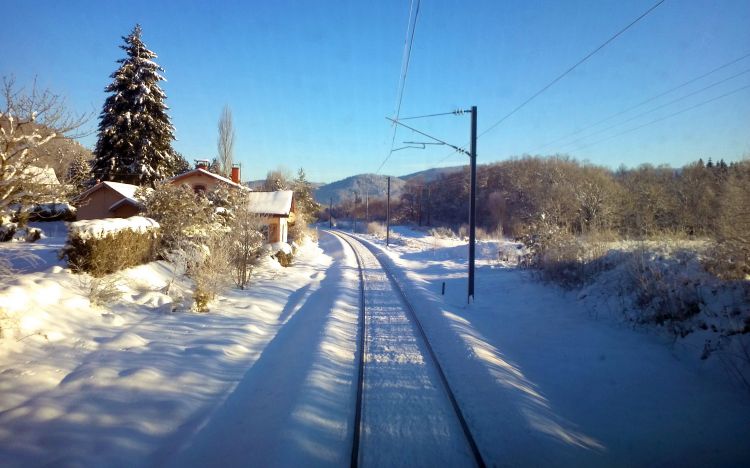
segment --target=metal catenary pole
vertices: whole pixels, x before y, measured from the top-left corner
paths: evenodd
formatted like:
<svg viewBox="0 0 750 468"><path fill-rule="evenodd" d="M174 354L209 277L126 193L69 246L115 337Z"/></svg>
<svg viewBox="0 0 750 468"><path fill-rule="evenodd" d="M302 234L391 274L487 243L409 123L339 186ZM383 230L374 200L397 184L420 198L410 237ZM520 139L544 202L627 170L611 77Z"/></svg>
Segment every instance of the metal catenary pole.
<svg viewBox="0 0 750 468"><path fill-rule="evenodd" d="M469 222L469 263L468 286L468 293L467 300L470 304L474 299L475 247L476 221L476 167L477 123L477 106L471 106L471 138L470 149L471 171L471 184Z"/></svg>
<svg viewBox="0 0 750 468"><path fill-rule="evenodd" d="M386 236L386 246L389 246L390 228L390 193L391 179L390 175L387 179L387 195L386 218L386 223L387 227Z"/></svg>

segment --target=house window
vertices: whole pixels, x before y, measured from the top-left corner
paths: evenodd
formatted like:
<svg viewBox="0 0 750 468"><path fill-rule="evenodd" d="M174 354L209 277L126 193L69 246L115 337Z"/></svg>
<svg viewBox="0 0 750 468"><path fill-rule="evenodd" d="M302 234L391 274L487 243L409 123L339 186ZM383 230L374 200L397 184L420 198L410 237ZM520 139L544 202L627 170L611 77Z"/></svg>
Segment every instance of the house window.
<svg viewBox="0 0 750 468"><path fill-rule="evenodd" d="M195 194L200 195L205 194L206 190L206 186L204 185L196 184L198 185L194 185L193 188Z"/></svg>

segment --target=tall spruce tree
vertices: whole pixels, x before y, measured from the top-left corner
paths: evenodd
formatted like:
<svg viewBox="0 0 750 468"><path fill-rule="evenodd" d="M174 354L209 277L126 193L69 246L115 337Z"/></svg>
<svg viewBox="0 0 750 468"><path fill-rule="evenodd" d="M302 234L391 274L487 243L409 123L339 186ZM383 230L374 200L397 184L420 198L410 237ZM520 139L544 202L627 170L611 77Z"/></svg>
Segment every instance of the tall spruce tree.
<svg viewBox="0 0 750 468"><path fill-rule="evenodd" d="M152 60L158 56L141 41L141 25L136 25L131 34L123 38L125 44L120 46L127 53L127 57L118 61L121 65L111 76L113 82L104 89L110 94L105 101L101 114L92 172L95 178L105 181L114 181L140 185L153 185L155 181L173 176L177 168L177 156L171 145L174 138L174 129L167 114L166 96L157 83L166 79L158 73L165 71Z"/></svg>

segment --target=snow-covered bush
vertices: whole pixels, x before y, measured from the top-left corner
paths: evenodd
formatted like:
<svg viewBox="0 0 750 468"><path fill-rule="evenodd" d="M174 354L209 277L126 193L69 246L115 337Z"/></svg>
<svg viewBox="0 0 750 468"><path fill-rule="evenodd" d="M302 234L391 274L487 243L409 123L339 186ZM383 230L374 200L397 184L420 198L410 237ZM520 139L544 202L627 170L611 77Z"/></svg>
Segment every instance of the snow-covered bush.
<svg viewBox="0 0 750 468"><path fill-rule="evenodd" d="M467 224L463 224L459 226L458 233L458 237L462 239L468 239L470 234L470 226ZM478 225L475 229L475 238L478 240L489 240L489 237L486 231Z"/></svg>
<svg viewBox="0 0 750 468"><path fill-rule="evenodd" d="M294 252L291 245L283 242L278 242L264 245L263 254L269 256L277 261L281 266L286 267L292 264L294 256Z"/></svg>
<svg viewBox="0 0 750 468"><path fill-rule="evenodd" d="M99 277L93 277L86 275L81 275L79 281L81 287L88 298L91 305L96 306L104 306L118 299L123 295L117 284L119 279L116 275L110 275Z"/></svg>
<svg viewBox="0 0 750 468"><path fill-rule="evenodd" d="M603 243L593 239L588 239L574 235L543 217L531 226L518 240L525 246L525 254L521 261L523 266L534 269L542 280L553 282L567 288L580 286L590 280L599 272L612 266L602 258L606 251Z"/></svg>
<svg viewBox="0 0 750 468"><path fill-rule="evenodd" d="M626 282L628 290L634 293L639 312L633 319L638 323L650 323L667 327L673 335L683 337L691 332L690 326L685 323L688 319L698 314L701 309L701 300L698 289L698 284L686 266L695 258L694 254L686 251L676 252L668 257L662 252L641 248L631 253L628 264L629 270L629 282Z"/></svg>
<svg viewBox="0 0 750 468"><path fill-rule="evenodd" d="M41 203L28 207L28 221L75 221L76 217L76 208L68 203Z"/></svg>
<svg viewBox="0 0 750 468"><path fill-rule="evenodd" d="M231 270L231 253L228 247L230 237L226 234L212 236L204 240L202 246L207 250L206 254L201 261L194 261L189 267L189 275L196 285L193 294L196 312L208 312L210 302L226 287Z"/></svg>
<svg viewBox="0 0 750 468"><path fill-rule="evenodd" d="M370 222L367 226L367 233L380 238L384 238L386 234L386 226L379 222Z"/></svg>
<svg viewBox="0 0 750 468"><path fill-rule="evenodd" d="M160 226L160 237L159 254L164 257L167 252L179 248L185 238L191 239L201 235L213 221L215 210L214 206L205 196L196 196L187 184L178 186L168 183L164 183L157 186L154 190L142 193L145 209L145 215L157 221Z"/></svg>
<svg viewBox="0 0 750 468"><path fill-rule="evenodd" d="M138 216L124 219L120 218L113 218L97 220L88 220L71 223L66 244L61 252L61 258L67 258L68 263L74 271L87 272L94 276L98 277L130 267L151 261L155 258L159 225L155 220Z"/></svg>
<svg viewBox="0 0 750 468"><path fill-rule="evenodd" d="M447 239L451 239L456 237L456 235L450 228L442 226L437 227L429 228L428 234L435 238L443 239L443 238Z"/></svg>
<svg viewBox="0 0 750 468"><path fill-rule="evenodd" d="M11 240L16 231L18 226L17 223L7 222L0 224L0 242L6 242Z"/></svg>

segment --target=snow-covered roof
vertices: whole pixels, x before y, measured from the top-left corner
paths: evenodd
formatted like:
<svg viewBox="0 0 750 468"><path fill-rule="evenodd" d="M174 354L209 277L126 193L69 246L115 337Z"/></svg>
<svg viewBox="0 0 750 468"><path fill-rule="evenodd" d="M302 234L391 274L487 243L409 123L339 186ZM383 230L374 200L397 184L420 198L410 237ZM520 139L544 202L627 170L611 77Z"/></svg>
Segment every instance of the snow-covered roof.
<svg viewBox="0 0 750 468"><path fill-rule="evenodd" d="M250 211L254 213L269 215L273 215L288 216L292 209L293 191L286 190L284 191L262 192L251 192L248 194Z"/></svg>
<svg viewBox="0 0 750 468"><path fill-rule="evenodd" d="M80 200L88 196L98 190L104 187L108 187L121 195L125 198L135 199L135 192L139 187L135 185L106 181L97 184L79 195L76 199Z"/></svg>
<svg viewBox="0 0 750 468"><path fill-rule="evenodd" d="M202 174L214 178L231 186L245 190L248 188L246 187L218 174L216 174L202 168L197 168L190 171L176 176L168 180L171 182L175 182L191 176L197 174Z"/></svg>
<svg viewBox="0 0 750 468"><path fill-rule="evenodd" d="M53 169L47 166L43 167L29 166L22 170L25 177L27 177L29 181L36 184L49 185L61 185Z"/></svg>
<svg viewBox="0 0 750 468"><path fill-rule="evenodd" d="M141 207L141 203L137 200L133 198L126 198L128 197L121 199L113 204L108 208L109 211L113 211L125 204L129 204L139 208Z"/></svg>

